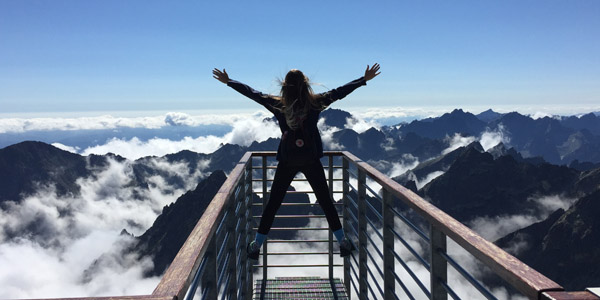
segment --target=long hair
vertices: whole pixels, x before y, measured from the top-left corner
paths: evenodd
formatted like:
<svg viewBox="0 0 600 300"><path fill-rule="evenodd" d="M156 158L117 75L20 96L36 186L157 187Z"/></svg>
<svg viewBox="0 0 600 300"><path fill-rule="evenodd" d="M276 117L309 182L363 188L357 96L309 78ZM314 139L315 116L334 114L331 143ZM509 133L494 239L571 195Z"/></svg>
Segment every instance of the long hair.
<svg viewBox="0 0 600 300"><path fill-rule="evenodd" d="M278 100L280 100L282 105L281 111L284 113L287 125L294 130L300 127L303 121L311 108L322 110L323 108L318 102L309 83L308 79L300 70L292 69L287 74L284 80L281 84L281 95Z"/></svg>

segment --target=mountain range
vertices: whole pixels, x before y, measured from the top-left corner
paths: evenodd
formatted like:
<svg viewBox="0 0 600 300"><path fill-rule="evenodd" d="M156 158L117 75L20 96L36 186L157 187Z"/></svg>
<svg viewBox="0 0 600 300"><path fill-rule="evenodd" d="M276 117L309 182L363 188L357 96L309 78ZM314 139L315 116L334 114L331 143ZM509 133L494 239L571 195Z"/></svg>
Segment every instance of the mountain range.
<svg viewBox="0 0 600 300"><path fill-rule="evenodd" d="M347 150L389 174L409 157L414 164L394 178L458 220L472 227L484 220L495 220L527 214L537 220L505 234L497 240L497 244L568 289L577 289L600 284L598 272L589 266L600 265L600 254L597 247L600 237L600 224L595 217L600 214L600 118L594 114L575 117L533 119L517 113L500 114L489 110L477 115L457 109L442 116L358 132L344 127L350 114L335 109L323 112L324 125L338 128L325 146ZM55 185L57 195L81 194L78 178L93 179L113 161L130 163L133 177L127 184L141 191L150 189L151 178L159 177L172 188L190 189L174 202L164 207L154 224L138 237L129 249L139 255L152 257L155 266L147 275L160 275L173 258L212 197L245 151L276 149L280 140L271 138L262 142L255 142L247 147L227 144L210 154L183 151L159 157L146 157L131 161L114 154L84 156L61 150L45 143L30 141L19 143L0 149L0 210L19 204L25 196L34 194L40 186ZM9 240L27 235L46 235L32 226L25 232L8 231L4 238ZM163 169L157 161L185 165L185 172L177 174ZM486 149L481 144L486 133L496 133L498 143ZM573 199L572 204L549 205L541 200L550 198ZM184 178L193 176L200 168L204 173L191 188ZM453 137L475 137L459 145L453 145ZM308 202L307 196L295 195L294 202ZM310 206L303 213L319 213L319 208ZM283 223L282 226L304 226L304 223ZM293 213L282 210L282 214Z"/></svg>

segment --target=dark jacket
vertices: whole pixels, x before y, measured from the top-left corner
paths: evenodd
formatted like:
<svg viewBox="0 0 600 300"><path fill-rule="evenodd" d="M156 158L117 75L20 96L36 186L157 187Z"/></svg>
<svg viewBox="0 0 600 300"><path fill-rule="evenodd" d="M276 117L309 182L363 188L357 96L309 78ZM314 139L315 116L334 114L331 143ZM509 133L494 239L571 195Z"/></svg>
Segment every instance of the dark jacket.
<svg viewBox="0 0 600 300"><path fill-rule="evenodd" d="M240 82L233 80L229 80L227 85L247 97L262 105L268 110L273 113L279 124L282 134L291 129L287 124L285 116L281 110L281 103L271 95L265 94L255 90L248 86ZM310 136L312 142L310 146L315 148L315 159L323 157L323 147L321 138L317 126L321 110L311 108L302 126L305 133ZM364 76L340 87L321 94L317 94L316 97L324 107L328 106L335 101L343 98L359 87L366 84ZM277 153L276 159L281 162L286 161L290 159L286 153L282 153L281 141Z"/></svg>

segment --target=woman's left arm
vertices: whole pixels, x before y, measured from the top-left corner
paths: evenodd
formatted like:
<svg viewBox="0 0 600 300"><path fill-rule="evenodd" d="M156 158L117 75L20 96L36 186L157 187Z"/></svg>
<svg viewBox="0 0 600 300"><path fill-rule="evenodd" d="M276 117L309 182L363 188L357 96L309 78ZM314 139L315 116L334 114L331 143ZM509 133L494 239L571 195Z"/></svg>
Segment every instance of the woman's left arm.
<svg viewBox="0 0 600 300"><path fill-rule="evenodd" d="M379 70L380 66L377 62L371 67L367 66L364 76L335 89L333 89L323 94L321 100L323 105L327 106L334 102L343 98L352 92L356 89L361 86L366 85L366 82L372 79L380 74Z"/></svg>

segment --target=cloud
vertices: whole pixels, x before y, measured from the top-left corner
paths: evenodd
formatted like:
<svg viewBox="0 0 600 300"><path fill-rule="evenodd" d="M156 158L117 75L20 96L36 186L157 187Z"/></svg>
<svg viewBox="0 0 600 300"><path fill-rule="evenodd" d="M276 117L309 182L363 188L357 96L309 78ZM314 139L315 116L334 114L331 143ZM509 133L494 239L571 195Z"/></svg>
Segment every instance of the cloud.
<svg viewBox="0 0 600 300"><path fill-rule="evenodd" d="M532 197L528 198L528 201L532 201L538 204L538 206L541 211L542 215L546 216L555 211L559 209L563 209L566 210L570 208L572 204L576 202L577 198L572 198L556 195L548 195L546 196L536 197Z"/></svg>
<svg viewBox="0 0 600 300"><path fill-rule="evenodd" d="M392 138L386 138L385 142L381 143L380 146L381 147L386 151L392 151L396 149L394 139Z"/></svg>
<svg viewBox="0 0 600 300"><path fill-rule="evenodd" d="M74 153L79 153L77 152L81 149L80 148L76 146L74 147L69 146L56 142L57 143L52 143L51 145L62 150L67 151Z"/></svg>
<svg viewBox="0 0 600 300"><path fill-rule="evenodd" d="M444 171L438 170L440 171L434 171L421 178L417 178L415 174L411 172L409 175L409 179L414 180L418 190L422 188L430 182L434 180L436 178L444 174L446 172Z"/></svg>
<svg viewBox="0 0 600 300"><path fill-rule="evenodd" d="M449 146L440 153L444 155L453 151L461 147L465 147L473 142L477 141L481 144L482 148L486 151L502 142L502 143L507 144L510 142L510 137L506 134L504 126L501 124L494 130L486 129L486 131L482 132L479 137L467 136L463 136L456 132L452 137L447 136L444 140Z"/></svg>
<svg viewBox="0 0 600 300"><path fill-rule="evenodd" d="M419 165L419 159L410 154L404 154L403 153L402 158L399 162L392 162L392 166L390 170L387 172L387 176L391 178L401 175L412 169L413 169Z"/></svg>
<svg viewBox="0 0 600 300"><path fill-rule="evenodd" d="M347 129L351 129L358 133L361 133L366 131L371 128L375 128L379 130L381 126L375 121L373 120L369 120L361 118L355 118L347 118L346 121L345 128Z"/></svg>
<svg viewBox="0 0 600 300"><path fill-rule="evenodd" d="M211 153L217 150L223 142L223 138L212 136L203 136L198 138L184 137L183 139L176 141L160 138L153 138L147 141L143 141L135 137L129 140L114 138L110 139L107 143L87 148L78 153L84 155L96 154L101 155L109 153L113 153L132 160L147 156L163 156L167 154L174 153L184 150L188 150L200 153Z"/></svg>
<svg viewBox="0 0 600 300"><path fill-rule="evenodd" d="M529 116L534 120L546 117L553 117L552 114L546 113L548 112L537 111Z"/></svg>
<svg viewBox="0 0 600 300"><path fill-rule="evenodd" d="M450 137L448 136L443 140L449 144L447 148L442 151L442 155L444 155L453 151L461 147L464 147L470 144L476 140L476 138L471 136L464 137L457 133Z"/></svg>
<svg viewBox="0 0 600 300"><path fill-rule="evenodd" d="M177 112L169 112L171 113L167 113L164 120L166 125L175 126L195 126L199 124L188 114Z"/></svg>
<svg viewBox="0 0 600 300"><path fill-rule="evenodd" d="M0 284L0 298L36 298L150 294L161 278L144 278L143 274L153 266L149 258L140 259L123 251L132 241L131 236L118 234L124 229L138 236L152 225L164 206L174 201L187 190L196 186L200 178L206 175L202 172L209 162L201 162L199 168L191 172L184 162L169 163L161 158L153 158L145 161L147 168L160 170L159 174L147 178L148 189L137 187L131 161L118 162L110 159L107 166L92 170L93 176L77 179L81 194L58 197L53 186L39 186L37 192L16 202L5 202L0 213ZM183 181L183 186L170 185L167 179L176 177Z"/></svg>
<svg viewBox="0 0 600 300"><path fill-rule="evenodd" d="M112 232L102 231L94 231L85 237L67 246L59 252L54 249L45 248L34 242L22 239L0 245L0 281L3 287L0 291L0 298L6 299L17 298L45 298L124 295L150 294L161 278L143 278L143 272L147 270L152 266L152 262L147 259L141 261L135 260L131 257L123 258L128 261L128 267L124 268L120 265L114 265L110 268L100 267L91 281L83 282L85 267L91 265L100 254L112 251L118 251L118 247L113 247L120 241L127 238L123 236L119 237Z"/></svg>
<svg viewBox="0 0 600 300"><path fill-rule="evenodd" d="M225 143L235 144L243 146L249 146L253 141L261 142L266 140L269 138L277 138L281 136L281 131L275 122L264 120L262 115L256 115L252 118L248 118L236 121L233 125L233 130L224 136L223 141Z"/></svg>
<svg viewBox="0 0 600 300"><path fill-rule="evenodd" d="M368 122L376 122L377 124L388 125L394 125L403 122L409 122L413 120L429 117L436 117L453 110L451 107L410 107L405 106L401 107L386 107L352 108L348 108L348 110L355 118L363 119Z"/></svg>
<svg viewBox="0 0 600 300"><path fill-rule="evenodd" d="M254 141L260 142L268 139L280 136L280 130L276 123L264 119L262 114L256 114L249 118L244 118L233 123L233 130L221 137L211 135L194 138L187 136L179 140L174 140L162 138L154 138L144 141L136 137L128 139L111 138L105 144L89 147L77 153L84 155L114 153L133 160L147 156L163 156L167 154L174 153L184 150L188 150L200 153L211 153L219 149L222 144L235 144L243 146L248 146ZM58 145L64 149L70 151L76 151L79 149L63 145Z"/></svg>
<svg viewBox="0 0 600 300"><path fill-rule="evenodd" d="M190 126L213 125L217 124L222 125L232 125L238 121L250 118L263 118L271 116L264 111L257 111L253 113L205 113L196 115L192 115L180 112L170 112L163 115L159 115L139 117L116 117L109 115L105 115L89 117L63 118L0 118L0 133L18 133L30 131L38 131L61 130L67 131L82 130L102 130L122 128L136 128L157 129L170 126Z"/></svg>
<svg viewBox="0 0 600 300"><path fill-rule="evenodd" d="M479 217L471 221L468 226L486 239L492 241L494 241L510 233L528 226L536 222L541 221L539 217L532 215L508 215L510 216Z"/></svg>
<svg viewBox="0 0 600 300"><path fill-rule="evenodd" d="M333 126L329 126L325 123L325 119L322 118L318 120L317 126L320 132L323 145L325 150L344 150L344 147L338 143L334 141L333 134L341 129Z"/></svg>
<svg viewBox="0 0 600 300"><path fill-rule="evenodd" d="M497 129L492 131L488 129L480 135L479 141L483 149L486 151L492 148L500 143L506 144L510 144L510 137L506 134L504 126L501 123L497 128Z"/></svg>
<svg viewBox="0 0 600 300"><path fill-rule="evenodd" d="M108 115L93 117L67 118L33 118L29 119L13 118L0 119L0 133L17 132L55 130L63 130L67 131L76 130L88 130L113 129L121 127L138 128L150 128L155 129L165 126L164 116L147 117L127 118L113 117Z"/></svg>
<svg viewBox="0 0 600 300"><path fill-rule="evenodd" d="M472 229L488 240L494 241L511 233L545 219L553 212L561 208L567 210L577 199L564 197L557 195L548 195L539 197L529 197L527 201L532 202L536 205L534 210L514 215L506 215L491 217L485 216L474 219L467 225ZM524 247L524 244L518 247Z"/></svg>

